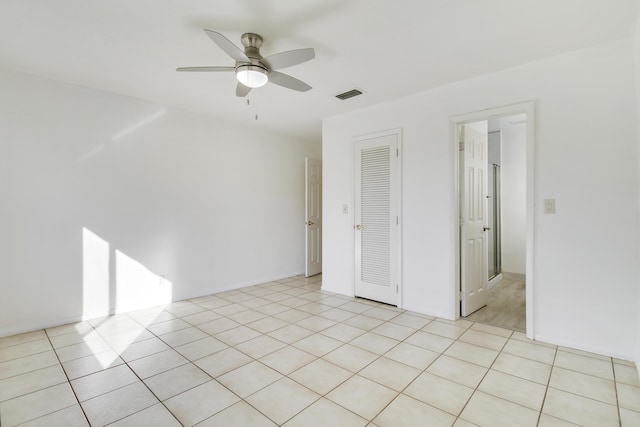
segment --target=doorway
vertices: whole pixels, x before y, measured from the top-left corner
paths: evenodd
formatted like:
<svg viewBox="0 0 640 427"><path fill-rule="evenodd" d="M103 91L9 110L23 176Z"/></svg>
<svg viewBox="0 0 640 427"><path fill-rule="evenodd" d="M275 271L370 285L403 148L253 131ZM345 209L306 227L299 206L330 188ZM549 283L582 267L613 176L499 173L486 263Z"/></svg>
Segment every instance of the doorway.
<svg viewBox="0 0 640 427"><path fill-rule="evenodd" d="M533 338L533 288L535 284L533 274L533 167L534 107L532 102L454 117L452 121L457 155L455 165L457 181L455 192L457 211L456 244L457 250L455 300L457 315L475 321L527 332L528 338ZM474 137L477 142L469 145Z"/></svg>
<svg viewBox="0 0 640 427"><path fill-rule="evenodd" d="M501 211L501 201L502 197L501 188L501 164L502 156L501 147L502 143L499 119L488 120L488 149L487 158L488 162L487 215L487 223L490 229L487 236L488 252L488 274L489 286L494 281L499 280L502 272Z"/></svg>
<svg viewBox="0 0 640 427"><path fill-rule="evenodd" d="M305 276L308 277L322 273L322 160L305 158Z"/></svg>

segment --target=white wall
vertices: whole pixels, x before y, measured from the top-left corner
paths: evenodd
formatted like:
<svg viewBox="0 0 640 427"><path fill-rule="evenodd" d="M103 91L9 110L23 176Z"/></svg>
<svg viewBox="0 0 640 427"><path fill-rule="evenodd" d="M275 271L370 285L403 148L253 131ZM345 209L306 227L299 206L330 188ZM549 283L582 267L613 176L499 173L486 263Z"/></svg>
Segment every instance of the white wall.
<svg viewBox="0 0 640 427"><path fill-rule="evenodd" d="M640 0L636 0L636 6L637 14L634 38L633 50L634 54L636 99L636 113L637 135L637 152L636 154L638 163L640 166ZM635 343L635 364L640 373L640 276L639 274L636 301L637 299L637 329ZM639 192L637 205L638 217L640 221L640 194ZM637 246L640 247L640 233L637 234ZM640 171L639 169L638 179L640 191ZM640 253L636 262L640 265Z"/></svg>
<svg viewBox="0 0 640 427"><path fill-rule="evenodd" d="M636 125L632 40L620 40L446 86L349 114L325 119L323 124L324 194L324 259L323 288L351 295L353 280L353 224L351 216L341 214L341 205L353 201L352 136L386 129L403 127L403 228L403 300L405 308L447 318L455 318L455 243L454 148L450 118L455 115L531 100L536 101L535 182L535 264L534 331L536 339L630 359L635 351L634 339L638 331L636 298L638 285L637 214L638 185ZM557 199L557 215L541 215L541 201L551 195Z"/></svg>
<svg viewBox="0 0 640 427"><path fill-rule="evenodd" d="M523 116L513 116L501 119L501 135L502 165L501 170L502 248L502 272L525 276L526 272L526 123L518 123L527 118Z"/></svg>
<svg viewBox="0 0 640 427"><path fill-rule="evenodd" d="M87 314L83 302L91 292L106 295L98 306L115 308L115 302L137 291L125 288L143 279L148 287L170 285L170 299L177 300L304 272L304 156L320 157L320 141L308 144L287 136L246 128L150 103L6 70L0 70L0 287L0 336L76 320ZM133 305L143 305L153 301L152 294Z"/></svg>

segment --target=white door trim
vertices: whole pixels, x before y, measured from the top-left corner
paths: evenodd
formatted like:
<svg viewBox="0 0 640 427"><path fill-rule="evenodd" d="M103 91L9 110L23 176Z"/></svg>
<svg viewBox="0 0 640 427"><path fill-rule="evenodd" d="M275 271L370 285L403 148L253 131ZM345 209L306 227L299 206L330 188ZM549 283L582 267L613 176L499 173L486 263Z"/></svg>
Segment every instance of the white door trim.
<svg viewBox="0 0 640 427"><path fill-rule="evenodd" d="M403 301L402 294L402 237L402 142L402 128L395 128L386 130L360 135L352 137L352 158L355 159L356 143L360 141L387 136L396 136L397 143L396 170L397 175L396 188L392 189L396 192L396 209L398 220L398 224L396 228L397 255L396 278L398 286L397 299L397 307L402 308ZM355 295L355 275L354 273L352 285L352 294ZM355 189L354 189L352 205L355 207L356 202L355 197ZM356 241L355 234L355 224L354 222L353 239L354 245ZM353 177L353 185L355 185L355 177ZM356 249L354 246L354 254Z"/></svg>
<svg viewBox="0 0 640 427"><path fill-rule="evenodd" d="M456 214L452 233L452 238L455 243L452 257L455 261L453 275L456 279L451 283L450 294L450 299L456 319L460 317L459 291L460 287L460 237L459 180L459 158L458 153L459 125L488 119L525 113L527 117L526 131L526 246L526 336L531 339L535 338L534 324L535 286L534 250L535 246L534 238L535 224L535 196L534 192L535 164L535 101L530 101L524 102L450 117L450 132L451 138L450 145L452 152L454 187L452 193L453 210Z"/></svg>

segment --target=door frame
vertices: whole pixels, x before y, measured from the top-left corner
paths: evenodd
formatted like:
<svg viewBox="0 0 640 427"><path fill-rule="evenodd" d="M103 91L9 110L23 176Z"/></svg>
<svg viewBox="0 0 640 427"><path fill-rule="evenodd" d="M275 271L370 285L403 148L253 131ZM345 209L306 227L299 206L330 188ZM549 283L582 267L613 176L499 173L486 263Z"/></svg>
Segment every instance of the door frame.
<svg viewBox="0 0 640 427"><path fill-rule="evenodd" d="M403 301L402 266L402 167L402 128L391 129L364 134L355 136L351 138L352 146L352 164L355 164L357 153L356 143L360 141L381 137L395 135L397 140L396 173L397 174L396 185L392 190L396 192L396 209L398 221L396 229L396 239L397 263L396 268L397 274L396 278L398 287L397 298L397 307L402 308ZM355 289L356 279L355 275L356 251L355 221L356 191L355 187L356 183L356 177L352 176L353 194L352 205L354 214L352 215L353 229L353 240L354 244L353 251L353 257L354 267L352 279L352 293L355 297L356 292Z"/></svg>
<svg viewBox="0 0 640 427"><path fill-rule="evenodd" d="M526 278L526 336L533 340L535 336L534 330L535 278L534 258L535 207L534 182L535 174L535 101L530 101L523 102L454 116L450 118L450 128L454 186L452 193L453 212L455 212L454 225L452 232L454 244L453 260L455 260L453 276L455 279L451 286L450 297L456 319L460 318L461 261L460 232L460 208L459 199L460 195L459 162L459 131L460 125L485 120L525 113L527 118L526 127L526 266L525 270Z"/></svg>

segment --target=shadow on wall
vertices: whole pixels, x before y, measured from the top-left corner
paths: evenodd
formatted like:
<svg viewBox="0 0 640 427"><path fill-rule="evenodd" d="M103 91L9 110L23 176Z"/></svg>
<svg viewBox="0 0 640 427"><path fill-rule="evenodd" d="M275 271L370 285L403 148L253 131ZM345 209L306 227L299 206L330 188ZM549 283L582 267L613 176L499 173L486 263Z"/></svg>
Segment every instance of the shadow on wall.
<svg viewBox="0 0 640 427"><path fill-rule="evenodd" d="M87 228L83 228L82 247L82 320L84 320L170 303L172 299L173 287L171 282L147 269L143 264L116 249L113 258L109 243Z"/></svg>

